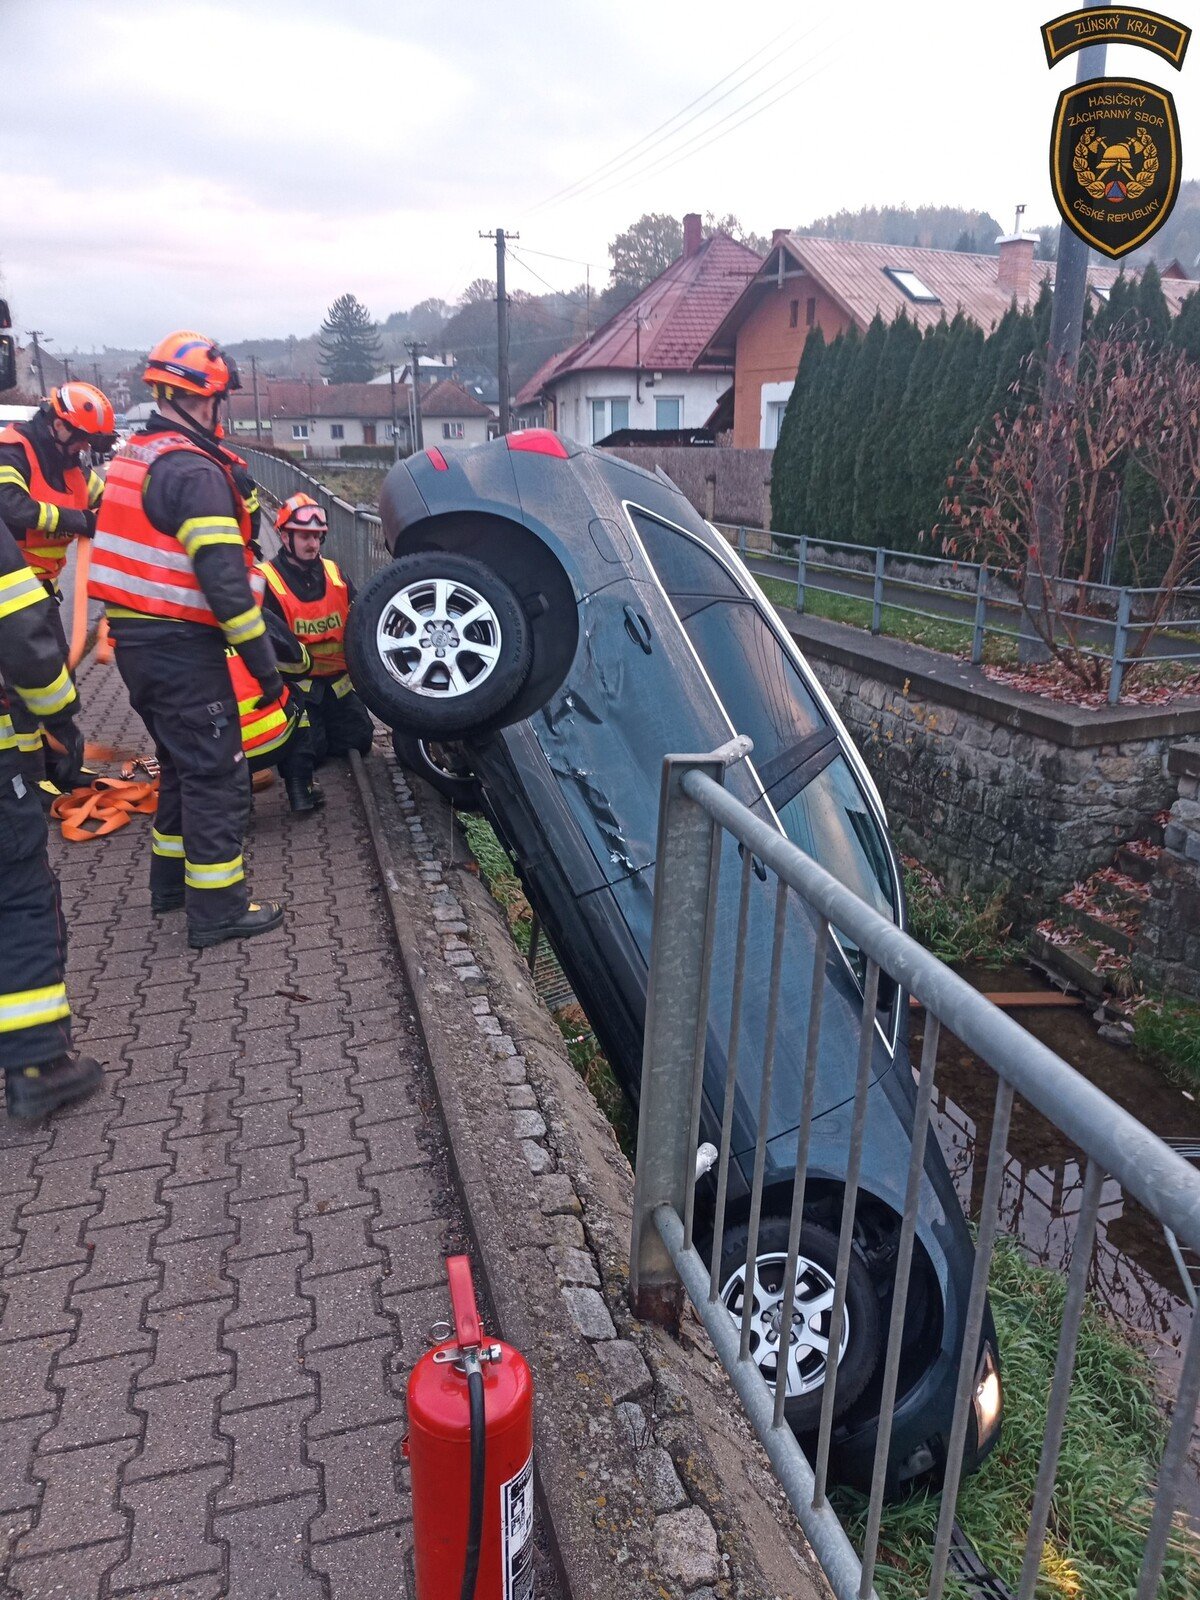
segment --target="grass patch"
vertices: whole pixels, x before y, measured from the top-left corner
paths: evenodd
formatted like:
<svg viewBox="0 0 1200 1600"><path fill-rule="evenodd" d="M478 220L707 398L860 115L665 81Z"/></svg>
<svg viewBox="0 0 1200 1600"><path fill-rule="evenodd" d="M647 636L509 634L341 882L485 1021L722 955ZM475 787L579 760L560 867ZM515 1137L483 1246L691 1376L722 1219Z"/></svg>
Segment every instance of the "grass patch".
<svg viewBox="0 0 1200 1600"><path fill-rule="evenodd" d="M1133 1014L1135 1044L1138 1050L1152 1057L1166 1076L1179 1086L1193 1090L1200 1090L1200 1008L1174 999L1160 997L1141 1004Z"/></svg>
<svg viewBox="0 0 1200 1600"><path fill-rule="evenodd" d="M319 466L314 474L331 493L353 506L368 505L373 511L377 509L379 497L386 470L382 468L366 468L344 469Z"/></svg>
<svg viewBox="0 0 1200 1600"><path fill-rule="evenodd" d="M970 625L945 619L916 616L890 605L881 607L880 632L885 635L952 655L969 654L972 643L972 629ZM870 629L873 602L860 597L818 591L810 588L805 594L805 613L862 629ZM779 608L795 610L796 585L788 581L755 573L755 580L771 602ZM1016 662L1016 643L1004 637L990 634L985 637L984 660L987 664L1004 665Z"/></svg>
<svg viewBox="0 0 1200 1600"><path fill-rule="evenodd" d="M565 1007L554 1015L573 1066L612 1125L623 1151L632 1162L636 1139L636 1120L630 1105L581 1007L576 1004ZM508 854L488 822L476 813L459 813L463 828L484 880L491 893L503 909L515 944L526 956L530 952L533 913Z"/></svg>
<svg viewBox="0 0 1200 1600"><path fill-rule="evenodd" d="M1166 1433L1166 1421L1157 1405L1151 1368L1144 1352L1117 1333L1093 1306L1085 1309L1056 1487L1037 1592L1038 1600L1088 1600L1133 1594L1151 1513L1153 1478ZM990 1290L1003 1363L1006 1410L1002 1439L981 1471L964 1484L958 1505L958 1520L984 1559L1015 1591L1037 1473L1066 1285L1063 1275L1027 1262L1013 1242L1000 1239L993 1262ZM882 1600L907 1600L926 1591L930 1552L940 1504L937 1496L920 1495L884 1510L877 1588ZM1159 1594L1162 1600L1200 1600L1200 1538L1177 1522ZM840 1510L859 1549L866 1522L863 1497L839 1490ZM951 1580L947 1594L964 1594Z"/></svg>
<svg viewBox="0 0 1200 1600"><path fill-rule="evenodd" d="M970 963L994 969L1021 956L1022 947L1011 936L1011 921L1006 910L1006 890L1002 887L986 899L964 891L951 896L933 873L908 856L903 858L910 935L940 960L950 965Z"/></svg>

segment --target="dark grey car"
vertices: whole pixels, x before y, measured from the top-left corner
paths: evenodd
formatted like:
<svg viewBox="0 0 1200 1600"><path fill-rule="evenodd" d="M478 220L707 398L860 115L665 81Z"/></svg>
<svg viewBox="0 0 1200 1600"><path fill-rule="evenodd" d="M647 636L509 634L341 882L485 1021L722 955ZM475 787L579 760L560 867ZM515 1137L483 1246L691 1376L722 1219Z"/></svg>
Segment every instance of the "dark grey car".
<svg viewBox="0 0 1200 1600"><path fill-rule="evenodd" d="M753 738L753 756L728 772L727 787L884 915L903 921L902 886L881 803L859 755L795 645L735 554L668 480L539 430L456 453L430 450L394 467L380 497L386 541L397 559L373 578L356 601L348 641L351 673L366 701L416 749L453 741L466 749L482 802L514 856L528 895L630 1098L639 1090L661 764L666 753L709 751L739 732ZM881 1354L912 1130L914 1087L908 1058L906 996L882 993L837 1398L834 1468L848 1482L869 1480L876 1431ZM802 1437L814 1427L820 1405L862 998L860 952L843 941L830 954L792 1348L787 1352L788 1418ZM890 1487L941 1473L974 1250L942 1155L930 1144L891 1448ZM801 1086L813 925L794 896L788 913L786 970L795 974L782 1006L773 1083L766 1186L752 1309L754 1357L773 1381ZM753 881L745 1006L721 1281L730 1313L740 1315L745 1279L747 1191L759 1092L774 892L765 875ZM726 839L700 1137L717 1142L722 1105L740 862ZM967 1466L977 1465L999 1436L999 1407L976 1407ZM980 1385L999 1371L990 1317L979 1356ZM712 1191L702 1186L699 1210L711 1223Z"/></svg>

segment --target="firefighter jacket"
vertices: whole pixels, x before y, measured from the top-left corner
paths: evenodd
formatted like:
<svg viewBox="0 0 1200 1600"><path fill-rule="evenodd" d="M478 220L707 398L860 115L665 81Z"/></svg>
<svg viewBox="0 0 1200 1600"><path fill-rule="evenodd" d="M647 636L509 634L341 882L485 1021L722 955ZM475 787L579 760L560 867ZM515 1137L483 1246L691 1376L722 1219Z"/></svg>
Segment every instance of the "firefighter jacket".
<svg viewBox="0 0 1200 1600"><path fill-rule="evenodd" d="M226 654L232 687L236 698L244 753L251 760L269 755L287 742L303 702L286 690L282 695L265 703L260 684L250 673L234 648L227 647Z"/></svg>
<svg viewBox="0 0 1200 1600"><path fill-rule="evenodd" d="M234 456L212 440L153 415L144 431L132 437L113 459L97 525L89 591L104 602L118 648L178 640L186 632L219 630L227 647L235 648L259 683L275 683L277 669L259 604L263 583L249 548L251 519L233 476Z"/></svg>
<svg viewBox="0 0 1200 1600"><path fill-rule="evenodd" d="M298 563L283 551L262 568L268 587L264 603L281 615L292 633L307 648L312 659L312 677L334 680L333 687L339 697L351 686L346 672L345 633L352 597L351 586L334 561L326 558L311 564ZM344 679L345 689L338 687Z"/></svg>
<svg viewBox="0 0 1200 1600"><path fill-rule="evenodd" d="M98 505L105 482L95 470L66 465L46 415L40 412L27 422L12 424L0 430L0 515L22 548L26 561L40 578L54 585L62 571L72 538L91 532L90 511Z"/></svg>
<svg viewBox="0 0 1200 1600"><path fill-rule="evenodd" d="M0 520L0 755L17 750L17 739L9 713L12 695L18 696L31 714L51 727L71 718L78 709L77 695L67 667L55 621L55 607L38 577L31 571L19 545L5 524Z"/></svg>

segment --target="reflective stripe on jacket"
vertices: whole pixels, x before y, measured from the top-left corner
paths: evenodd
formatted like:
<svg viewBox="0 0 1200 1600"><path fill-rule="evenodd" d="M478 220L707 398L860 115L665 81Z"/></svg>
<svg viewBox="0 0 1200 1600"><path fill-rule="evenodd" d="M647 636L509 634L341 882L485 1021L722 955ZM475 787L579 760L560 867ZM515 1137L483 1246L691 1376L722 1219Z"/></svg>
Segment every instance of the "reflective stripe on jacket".
<svg viewBox="0 0 1200 1600"><path fill-rule="evenodd" d="M262 697L262 690L234 649L226 649L227 663L234 694L237 702L244 751L247 757L261 757L282 746L289 737L295 717L289 713L286 695L260 708L256 704Z"/></svg>
<svg viewBox="0 0 1200 1600"><path fill-rule="evenodd" d="M191 451L207 461L215 460L180 433L158 432L133 436L112 460L100 511L92 555L89 594L124 611L221 627L197 578L191 558L208 543L236 539L224 518L196 518L184 523L177 536L160 531L151 522L142 505L146 478L154 463L173 451ZM249 546L250 522L228 466L217 462L229 482L247 570L253 582L255 567ZM237 617L225 625L226 643L237 645ZM246 627L260 622L256 608ZM255 598L262 593L260 577Z"/></svg>
<svg viewBox="0 0 1200 1600"><path fill-rule="evenodd" d="M348 586L335 562L322 557L325 580L325 594L315 601L303 601L295 595L273 563L264 564L262 570L292 632L308 650L312 660L312 675L321 678L337 678L346 672L344 638L350 603Z"/></svg>
<svg viewBox="0 0 1200 1600"><path fill-rule="evenodd" d="M0 444L21 446L27 462L27 487L30 497L41 507L37 529L18 530L15 535L28 564L38 577L53 583L63 570L73 534L58 532L58 508L86 511L89 507L89 482L78 465L64 469L64 489L55 488L44 476L34 445L14 426L10 425L0 431Z"/></svg>

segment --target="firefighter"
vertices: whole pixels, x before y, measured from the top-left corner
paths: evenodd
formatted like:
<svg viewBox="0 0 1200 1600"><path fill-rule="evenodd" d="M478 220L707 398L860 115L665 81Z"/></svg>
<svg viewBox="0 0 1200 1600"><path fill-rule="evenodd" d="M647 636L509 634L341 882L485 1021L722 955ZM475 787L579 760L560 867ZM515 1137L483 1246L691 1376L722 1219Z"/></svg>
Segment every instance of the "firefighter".
<svg viewBox="0 0 1200 1600"><path fill-rule="evenodd" d="M32 418L0 429L0 513L20 546L29 566L56 602L62 600L57 585L74 538L93 536L98 504L105 484L99 474L80 460L86 450L98 457L112 448L115 423L113 407L101 390L88 383L72 381L51 390L49 396ZM12 718L26 778L41 787L47 804L56 791L47 779L40 724L18 700L12 707ZM65 658L66 644L56 606L51 614Z"/></svg>
<svg viewBox="0 0 1200 1600"><path fill-rule="evenodd" d="M66 754L51 754L50 769L63 788L73 787L82 768L83 740L75 721L78 699L68 671L52 602L9 529L0 521L0 918L0 1067L4 1070L6 1103L10 1117L35 1118L93 1092L103 1077L98 1061L72 1052L70 1010L65 987L66 938L58 882L48 860L48 824L37 795L24 776L10 711L18 698Z"/></svg>
<svg viewBox="0 0 1200 1600"><path fill-rule="evenodd" d="M150 877L153 912L186 909L189 943L194 949L267 932L283 920L280 903L251 901L245 880L243 841L250 808L250 780L225 651L234 648L258 686L263 707L280 699L285 691L258 601L262 581L250 552L251 520L218 419L221 398L240 385L235 365L210 338L179 331L162 340L149 355L143 378L156 394L157 410L113 458L97 524L90 591L105 602L119 670L156 749L161 768L158 811L153 832Z"/></svg>
<svg viewBox="0 0 1200 1600"><path fill-rule="evenodd" d="M264 607L277 613L312 656L312 674L302 680L311 727L311 755L301 745L279 762L292 810L305 813L324 802L313 782L313 768L329 757L347 755L352 748L364 756L370 752L373 735L371 718L352 686L346 669L344 634L355 591L334 561L321 556L327 525L324 509L311 497L300 492L281 505L275 524L280 540L280 553L262 567L267 583Z"/></svg>
<svg viewBox="0 0 1200 1600"><path fill-rule="evenodd" d="M302 692L298 686L285 685L284 695L264 705L259 686L236 651L227 646L226 660L238 712L244 753L252 775L280 765L288 752L307 748L311 760L310 724ZM292 635L278 616L264 609L264 618L280 672L298 677L311 672L311 660L307 651Z"/></svg>

